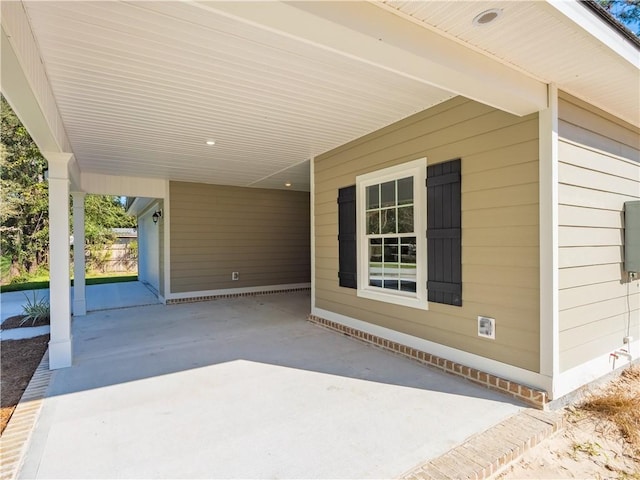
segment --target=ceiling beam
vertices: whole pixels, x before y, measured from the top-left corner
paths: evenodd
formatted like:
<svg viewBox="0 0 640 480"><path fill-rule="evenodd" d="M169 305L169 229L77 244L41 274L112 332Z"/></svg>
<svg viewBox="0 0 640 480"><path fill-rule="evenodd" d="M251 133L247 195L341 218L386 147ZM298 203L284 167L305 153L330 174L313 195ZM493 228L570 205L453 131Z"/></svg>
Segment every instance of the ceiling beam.
<svg viewBox="0 0 640 480"><path fill-rule="evenodd" d="M484 55L368 2L195 2L199 7L243 22L380 68L411 79L443 89L520 116L537 112L547 107L547 88L545 84Z"/></svg>
<svg viewBox="0 0 640 480"><path fill-rule="evenodd" d="M22 2L2 2L0 43L1 63L0 90L28 132L40 151L48 155L69 154L73 156L68 166L72 189L78 189L80 185L80 170L72 150L43 65L40 57L40 53L23 6Z"/></svg>

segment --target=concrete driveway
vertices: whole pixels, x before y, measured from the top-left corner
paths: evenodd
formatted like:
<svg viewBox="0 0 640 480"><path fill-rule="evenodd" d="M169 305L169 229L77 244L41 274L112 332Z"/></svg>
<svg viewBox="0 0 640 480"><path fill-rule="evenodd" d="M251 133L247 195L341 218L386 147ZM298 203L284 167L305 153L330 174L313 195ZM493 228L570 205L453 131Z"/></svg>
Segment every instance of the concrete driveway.
<svg viewBox="0 0 640 480"><path fill-rule="evenodd" d="M55 372L20 475L24 478L396 478L419 463L438 456L473 435L514 414L523 408L512 400L452 376L326 330L304 321L309 310L309 293L300 293L240 298L171 306L158 305L98 312L74 320L75 366Z"/></svg>

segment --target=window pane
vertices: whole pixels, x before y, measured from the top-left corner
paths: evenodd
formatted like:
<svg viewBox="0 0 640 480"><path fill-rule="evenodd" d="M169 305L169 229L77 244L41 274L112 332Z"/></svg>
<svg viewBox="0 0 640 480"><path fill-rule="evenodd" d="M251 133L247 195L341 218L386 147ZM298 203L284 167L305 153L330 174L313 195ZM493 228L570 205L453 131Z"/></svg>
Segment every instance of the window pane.
<svg viewBox="0 0 640 480"><path fill-rule="evenodd" d="M385 278L384 283L384 287L382 288L389 289L398 290L398 280L390 280Z"/></svg>
<svg viewBox="0 0 640 480"><path fill-rule="evenodd" d="M392 181L381 184L381 206L386 207L395 206L396 204L395 185L396 181Z"/></svg>
<svg viewBox="0 0 640 480"><path fill-rule="evenodd" d="M383 259L385 263L397 263L399 259L398 258L398 253L399 243L397 238L385 238L384 241L384 257Z"/></svg>
<svg viewBox="0 0 640 480"><path fill-rule="evenodd" d="M374 210L376 211L367 212L367 234L380 234L380 210Z"/></svg>
<svg viewBox="0 0 640 480"><path fill-rule="evenodd" d="M413 204L413 177L408 177L398 180L397 184L398 192L398 205L409 204Z"/></svg>
<svg viewBox="0 0 640 480"><path fill-rule="evenodd" d="M415 293L416 291L416 284L415 280L413 281L405 280L404 277L401 281L400 286L400 290L408 292L412 292Z"/></svg>
<svg viewBox="0 0 640 480"><path fill-rule="evenodd" d="M381 211L381 226L380 224L382 234L397 233L396 226L396 208L389 208Z"/></svg>
<svg viewBox="0 0 640 480"><path fill-rule="evenodd" d="M407 206L405 207L398 208L398 233L411 233L414 231L413 220L413 206Z"/></svg>
<svg viewBox="0 0 640 480"><path fill-rule="evenodd" d="M381 245L370 245L369 250L369 255L370 265L371 267L372 263L377 263L381 265L382 259L382 249Z"/></svg>
<svg viewBox="0 0 640 480"><path fill-rule="evenodd" d="M379 208L379 184L367 187L366 191L367 199L367 209Z"/></svg>

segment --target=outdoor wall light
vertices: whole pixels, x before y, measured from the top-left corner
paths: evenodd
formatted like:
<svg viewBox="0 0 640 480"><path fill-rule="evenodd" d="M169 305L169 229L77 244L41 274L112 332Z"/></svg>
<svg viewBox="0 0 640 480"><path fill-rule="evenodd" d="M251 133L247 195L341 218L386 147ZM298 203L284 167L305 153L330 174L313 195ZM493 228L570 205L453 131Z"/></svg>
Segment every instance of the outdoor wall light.
<svg viewBox="0 0 640 480"><path fill-rule="evenodd" d="M162 215L162 211L155 211L153 215L152 214L152 219L154 224L158 224L157 223L159 219Z"/></svg>

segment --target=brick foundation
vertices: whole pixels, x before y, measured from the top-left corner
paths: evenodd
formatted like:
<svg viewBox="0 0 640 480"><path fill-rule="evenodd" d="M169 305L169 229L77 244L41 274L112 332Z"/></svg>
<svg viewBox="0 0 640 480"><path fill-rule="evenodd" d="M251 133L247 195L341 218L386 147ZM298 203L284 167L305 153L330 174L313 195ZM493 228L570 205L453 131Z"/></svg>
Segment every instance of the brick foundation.
<svg viewBox="0 0 640 480"><path fill-rule="evenodd" d="M384 349L407 357L422 363L441 369L447 373L459 376L485 387L508 395L536 408L544 410L548 400L546 392L486 373L478 370L408 346L335 322L313 315L308 315L309 321L343 334L377 346Z"/></svg>
<svg viewBox="0 0 640 480"><path fill-rule="evenodd" d="M305 291L310 291L310 287L299 287L301 288L296 288L273 290L268 290L251 292L231 293L223 293L204 296L200 296L181 298L167 299L166 302L167 305L198 302L209 301L219 299L233 298L253 296L287 293Z"/></svg>

